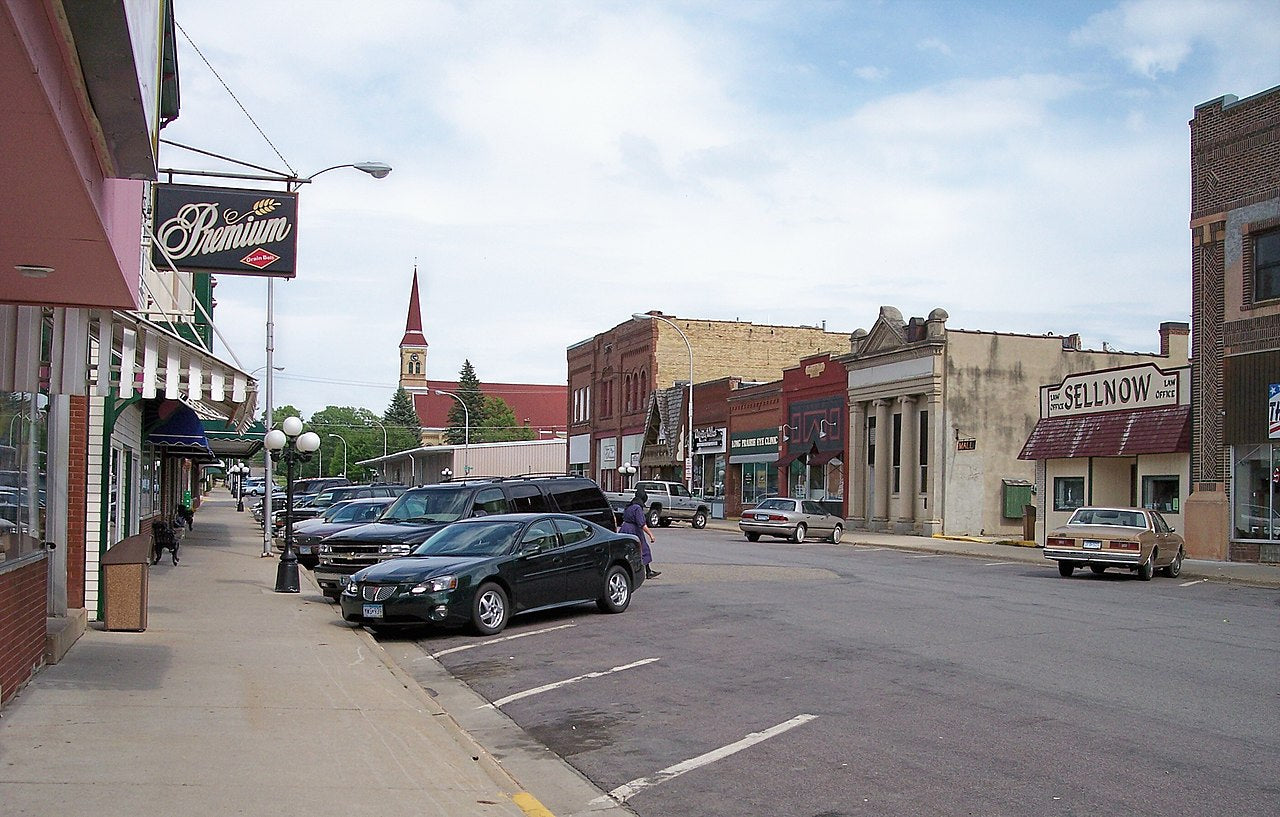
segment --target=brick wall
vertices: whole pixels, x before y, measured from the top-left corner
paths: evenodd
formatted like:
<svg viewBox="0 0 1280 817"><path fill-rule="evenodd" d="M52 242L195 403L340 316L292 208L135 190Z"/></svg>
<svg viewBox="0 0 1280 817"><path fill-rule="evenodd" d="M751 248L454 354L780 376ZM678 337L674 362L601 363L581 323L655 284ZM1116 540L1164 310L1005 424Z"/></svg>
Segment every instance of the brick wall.
<svg viewBox="0 0 1280 817"><path fill-rule="evenodd" d="M88 491L87 479L89 410L87 396L70 397L67 543L67 608L77 609L85 607L86 517Z"/></svg>
<svg viewBox="0 0 1280 817"><path fill-rule="evenodd" d="M44 663L47 603L46 605L48 561L42 556L0 574L0 708L4 705L32 676Z"/></svg>
<svg viewBox="0 0 1280 817"><path fill-rule="evenodd" d="M1243 100L1225 97L1197 106L1191 123L1192 220L1273 197L1280 186L1280 87Z"/></svg>

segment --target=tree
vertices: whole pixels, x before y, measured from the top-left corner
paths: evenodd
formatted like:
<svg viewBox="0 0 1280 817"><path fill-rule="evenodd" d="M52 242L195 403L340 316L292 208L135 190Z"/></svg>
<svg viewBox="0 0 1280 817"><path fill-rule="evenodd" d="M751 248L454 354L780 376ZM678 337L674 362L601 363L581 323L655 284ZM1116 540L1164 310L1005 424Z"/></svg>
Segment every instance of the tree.
<svg viewBox="0 0 1280 817"><path fill-rule="evenodd" d="M444 434L445 443L455 445L460 445L467 441L479 442L473 429L478 428L484 418L485 403L479 380L469 359L464 361L455 393L466 406L466 412L458 401L454 400L448 415L449 425Z"/></svg>
<svg viewBox="0 0 1280 817"><path fill-rule="evenodd" d="M535 439L535 433L530 427L519 425L512 409L502 398L494 396L485 396L484 401L483 417L479 429L480 442L497 442ZM476 440L477 434L473 430L472 439Z"/></svg>
<svg viewBox="0 0 1280 817"><path fill-rule="evenodd" d="M387 431L388 441L388 453L419 447L421 436L421 425L411 398L406 390L402 387L397 389L383 416L382 421Z"/></svg>

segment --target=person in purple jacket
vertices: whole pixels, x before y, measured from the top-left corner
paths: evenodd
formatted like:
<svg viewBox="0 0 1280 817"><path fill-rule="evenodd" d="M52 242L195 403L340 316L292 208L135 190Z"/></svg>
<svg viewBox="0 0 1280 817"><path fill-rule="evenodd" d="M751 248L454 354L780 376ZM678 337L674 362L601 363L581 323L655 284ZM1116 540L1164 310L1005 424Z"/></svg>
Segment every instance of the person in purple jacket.
<svg viewBox="0 0 1280 817"><path fill-rule="evenodd" d="M654 536L648 526L646 517L647 495L643 489L637 489L635 495L624 510L622 522L618 529L620 533L632 535L640 541L642 554L642 560L645 567L645 575L647 579L653 579L660 575L660 571L653 570L651 566L652 556L649 544L655 541Z"/></svg>

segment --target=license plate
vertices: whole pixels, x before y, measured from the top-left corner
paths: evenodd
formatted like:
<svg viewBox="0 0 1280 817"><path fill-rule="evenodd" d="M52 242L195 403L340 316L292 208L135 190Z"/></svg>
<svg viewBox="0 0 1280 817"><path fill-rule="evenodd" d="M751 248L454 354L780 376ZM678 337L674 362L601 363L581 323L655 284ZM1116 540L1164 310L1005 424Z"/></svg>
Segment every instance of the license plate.
<svg viewBox="0 0 1280 817"><path fill-rule="evenodd" d="M769 517L767 514L756 514L754 518L758 521L767 521Z"/></svg>
<svg viewBox="0 0 1280 817"><path fill-rule="evenodd" d="M363 605L363 610L362 615L366 618L383 618L383 604L371 604L367 603Z"/></svg>
<svg viewBox="0 0 1280 817"><path fill-rule="evenodd" d="M1101 549L1102 544L1101 540L1083 540L1083 548L1088 549Z"/></svg>
<svg viewBox="0 0 1280 817"><path fill-rule="evenodd" d="M299 546L298 551L301 554L308 555L312 555L312 546L302 545L304 546Z"/></svg>

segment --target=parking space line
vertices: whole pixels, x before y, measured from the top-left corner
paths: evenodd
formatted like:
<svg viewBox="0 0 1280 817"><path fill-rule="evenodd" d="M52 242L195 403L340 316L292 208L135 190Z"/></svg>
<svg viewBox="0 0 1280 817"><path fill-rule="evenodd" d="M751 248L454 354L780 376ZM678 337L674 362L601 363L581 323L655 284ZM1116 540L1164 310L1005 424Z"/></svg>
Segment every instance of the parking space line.
<svg viewBox="0 0 1280 817"><path fill-rule="evenodd" d="M1187 587L1206 582L1209 581L1206 579L1201 579L1185 582L1180 584L1180 587Z"/></svg>
<svg viewBox="0 0 1280 817"><path fill-rule="evenodd" d="M857 546L854 550L854 552L872 552L885 550L886 548L874 546Z"/></svg>
<svg viewBox="0 0 1280 817"><path fill-rule="evenodd" d="M576 624L570 623L552 627L520 633L468 644L443 650L429 654L429 658L438 658L442 656L471 649L526 637L560 630L576 626Z"/></svg>
<svg viewBox="0 0 1280 817"><path fill-rule="evenodd" d="M644 790L734 754L770 738L816 719L817 715L803 714L759 732L751 733L735 742L666 768L651 776L638 778L614 789L605 797L597 798L593 805L611 800L622 803Z"/></svg>
<svg viewBox="0 0 1280 817"><path fill-rule="evenodd" d="M939 557L944 554L920 554L909 557L911 558L918 559L935 558Z"/></svg>
<svg viewBox="0 0 1280 817"><path fill-rule="evenodd" d="M1005 565L1014 564L1014 562L1002 561L996 561L998 562L985 563L984 566L990 566Z"/></svg>
<svg viewBox="0 0 1280 817"><path fill-rule="evenodd" d="M661 660L657 657L644 659L624 665L614 667L604 671L597 671L551 683L542 686L503 697L482 706L478 709L491 708L495 709L517 700L550 691L571 684L586 680L604 677L608 675L646 665Z"/></svg>

